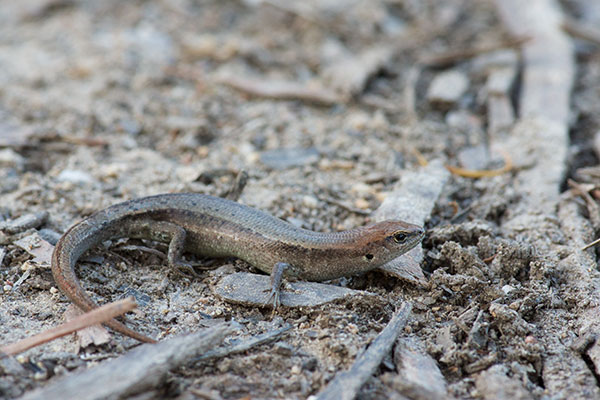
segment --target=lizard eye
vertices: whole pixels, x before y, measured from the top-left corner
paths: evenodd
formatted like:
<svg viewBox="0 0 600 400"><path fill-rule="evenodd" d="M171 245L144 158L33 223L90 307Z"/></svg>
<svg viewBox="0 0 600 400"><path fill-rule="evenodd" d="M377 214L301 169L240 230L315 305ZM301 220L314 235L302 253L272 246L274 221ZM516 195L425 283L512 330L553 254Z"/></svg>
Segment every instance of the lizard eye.
<svg viewBox="0 0 600 400"><path fill-rule="evenodd" d="M393 237L394 241L398 243L402 243L406 241L407 237L406 233L398 232L393 235Z"/></svg>

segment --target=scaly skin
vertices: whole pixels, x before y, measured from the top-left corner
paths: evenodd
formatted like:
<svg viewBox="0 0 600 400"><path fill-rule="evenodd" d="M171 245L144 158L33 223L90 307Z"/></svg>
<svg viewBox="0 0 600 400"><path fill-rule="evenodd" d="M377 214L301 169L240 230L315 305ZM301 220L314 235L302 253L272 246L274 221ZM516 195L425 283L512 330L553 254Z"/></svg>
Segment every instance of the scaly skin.
<svg viewBox="0 0 600 400"><path fill-rule="evenodd" d="M421 227L401 221L386 221L341 232L323 233L301 229L261 211L225 199L194 193L181 193L152 196L128 201L114 205L96 213L70 228L61 238L55 247L52 258L52 271L57 285L77 306L86 311L96 308L97 304L87 295L80 285L74 271L75 264L81 255L90 248L106 240L124 237L149 239L169 243L167 258L171 267L186 267L185 263L181 261L181 254L185 251L212 257L226 257L233 256L244 260L266 273L271 273L273 285L272 294L277 301L282 275L312 281L322 281L356 274L372 270L405 253L419 243L424 233ZM105 324L123 334L144 342L154 342L155 340L134 331L113 319Z"/></svg>

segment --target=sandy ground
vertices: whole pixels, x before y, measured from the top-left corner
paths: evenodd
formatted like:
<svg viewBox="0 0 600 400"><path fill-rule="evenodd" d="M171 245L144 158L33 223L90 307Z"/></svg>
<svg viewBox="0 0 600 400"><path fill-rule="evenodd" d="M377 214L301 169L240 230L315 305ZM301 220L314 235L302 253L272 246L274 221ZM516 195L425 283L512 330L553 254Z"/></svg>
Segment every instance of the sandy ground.
<svg viewBox="0 0 600 400"><path fill-rule="evenodd" d="M450 174L421 223L427 228L420 265L428 282L424 287L376 271L327 283L374 293L312 307L284 308L272 316L270 310L233 304L213 294L217 283L232 272L258 272L240 260L222 260L196 278L182 277L167 269L163 258L140 248L166 249L161 244L122 240L89 252L77 269L85 288L100 304L133 295L141 308L127 319L128 326L162 340L224 321L235 321L238 335L245 338L289 324L294 327L275 343L171 373L165 384L146 393L147 398L201 398L198 389L216 398L305 398L319 392L339 372L348 369L405 300L414 307L401 337L417 341L419 350L441 374L442 398L569 398L573 386L591 398L600 396L595 348L600 300L595 249L580 252L581 245L597 239L598 145L600 90L599 47L585 41L573 41L577 61L566 142L555 146L560 178L536 221L548 228L536 237L523 213L536 209L527 190L542 184L527 177L538 161L534 156L540 140L514 147L523 61L512 47L493 2L358 0L312 2L246 1L36 1L4 2L0 8L0 301L0 343L10 343L63 322L69 302L54 284L47 259L57 238L73 224L99 209L127 199L167 192L197 192L224 196L241 170L249 175L239 201L313 231L339 231L372 222L372 213L411 174L433 161L474 170L500 170L495 176L476 179ZM16 358L26 369L21 375L0 369L0 398L13 398L127 352L137 342L114 333L83 348L75 334L35 348ZM422 398L424 392L406 390L396 350L363 387L358 398ZM600 9L583 1L568 1L561 12L592 24L600 22ZM487 46L500 48L436 63L426 60L459 49L481 49ZM36 259L18 241L33 237L49 242ZM7 229L17 218L37 213L32 224ZM491 70L500 76L490 92ZM568 185L567 178L580 182L579 192ZM503 172L509 154L513 169Z"/></svg>

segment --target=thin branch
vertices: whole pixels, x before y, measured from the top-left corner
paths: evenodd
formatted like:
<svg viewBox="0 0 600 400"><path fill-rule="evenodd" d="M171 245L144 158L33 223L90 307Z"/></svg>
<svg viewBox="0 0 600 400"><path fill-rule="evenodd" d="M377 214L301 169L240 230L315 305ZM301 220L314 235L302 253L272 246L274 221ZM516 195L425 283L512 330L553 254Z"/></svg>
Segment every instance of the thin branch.
<svg viewBox="0 0 600 400"><path fill-rule="evenodd" d="M240 353L248 350L254 347L271 342L278 339L286 332L290 330L293 326L290 323L282 328L264 333L265 334L258 335L250 339L229 347L219 348L205 353L193 360L193 362L203 361L208 359L223 358L230 355Z"/></svg>
<svg viewBox="0 0 600 400"><path fill-rule="evenodd" d="M419 61L422 65L440 67L447 66L463 60L472 58L482 54L506 48L510 48L519 47L531 39L529 36L520 36L518 37L512 38L496 43L471 48L450 50L444 53L422 56Z"/></svg>
<svg viewBox="0 0 600 400"><path fill-rule="evenodd" d="M401 307L383 330L364 353L356 360L350 370L340 373L327 385L327 387L316 396L316 400L351 400L355 398L362 385L368 380L378 367L385 356L390 352L391 348L408 320L412 308L411 304L407 302Z"/></svg>
<svg viewBox="0 0 600 400"><path fill-rule="evenodd" d="M132 310L138 307L132 296L131 297L104 305L87 313L81 315L65 323L35 335L24 339L17 342L0 347L0 356L9 355L15 355L29 349L90 326L103 323Z"/></svg>
<svg viewBox="0 0 600 400"><path fill-rule="evenodd" d="M600 30L594 27L584 25L577 21L569 18L565 18L561 24L561 28L570 35L577 38L589 41L597 45L600 45Z"/></svg>

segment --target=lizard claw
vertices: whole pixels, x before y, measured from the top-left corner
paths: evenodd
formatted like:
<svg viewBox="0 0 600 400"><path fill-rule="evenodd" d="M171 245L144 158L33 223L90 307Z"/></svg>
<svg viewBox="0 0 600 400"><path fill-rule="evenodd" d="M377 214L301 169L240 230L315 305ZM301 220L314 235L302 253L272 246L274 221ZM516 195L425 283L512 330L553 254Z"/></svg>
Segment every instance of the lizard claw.
<svg viewBox="0 0 600 400"><path fill-rule="evenodd" d="M280 301L280 292L278 288L272 288L270 291L269 300L268 298L267 304L271 304L274 312L281 304Z"/></svg>
<svg viewBox="0 0 600 400"><path fill-rule="evenodd" d="M198 278L200 275L196 273L195 269L193 267L190 263L179 261L174 265L174 269L178 274L188 278L191 277Z"/></svg>

